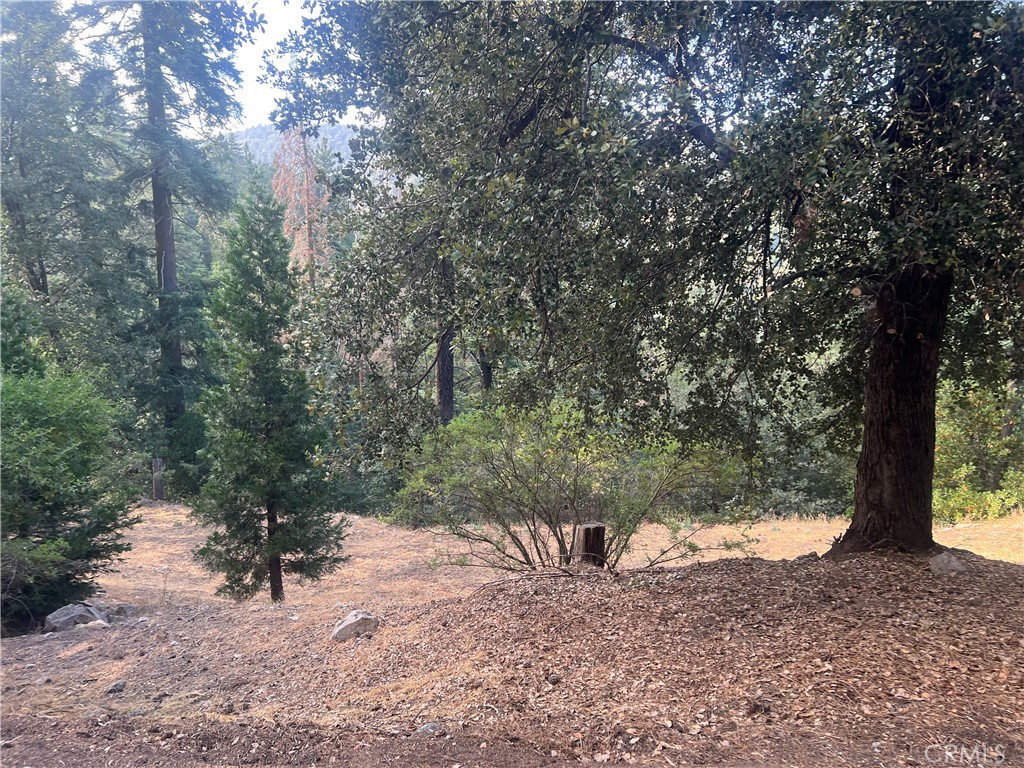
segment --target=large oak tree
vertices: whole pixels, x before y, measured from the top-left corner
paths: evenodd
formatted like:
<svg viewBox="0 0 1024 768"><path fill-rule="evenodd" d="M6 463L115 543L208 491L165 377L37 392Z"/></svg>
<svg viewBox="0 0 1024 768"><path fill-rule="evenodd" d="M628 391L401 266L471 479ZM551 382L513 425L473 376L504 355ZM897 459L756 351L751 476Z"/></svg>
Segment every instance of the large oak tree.
<svg viewBox="0 0 1024 768"><path fill-rule="evenodd" d="M862 425L853 523L837 548L844 551L886 546L919 551L931 547L936 381L942 366L952 375L1019 377L1021 364L1024 144L1024 12L1014 4L484 3L321 3L289 45L295 64L279 79L292 90L278 114L284 124L336 122L353 106L373 115L373 151L341 180L364 209L361 286L393 307L413 296L423 281L396 285L394 264L426 264L434 286L449 264L452 288L425 325L502 339L530 364L530 382L553 382L643 425L659 425L689 436L735 434L813 389L833 405L821 423L838 435L845 425ZM686 383L669 396L671 374Z"/></svg>

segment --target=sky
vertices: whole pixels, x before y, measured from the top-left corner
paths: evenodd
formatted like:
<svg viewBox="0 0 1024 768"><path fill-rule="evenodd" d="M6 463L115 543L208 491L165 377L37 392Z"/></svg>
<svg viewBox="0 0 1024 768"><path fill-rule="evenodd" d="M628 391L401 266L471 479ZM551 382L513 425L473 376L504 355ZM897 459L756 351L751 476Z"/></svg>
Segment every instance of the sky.
<svg viewBox="0 0 1024 768"><path fill-rule="evenodd" d="M270 114L281 91L269 85L259 83L258 79L263 70L262 56L264 52L271 49L290 32L300 28L302 15L302 0L257 0L254 4L257 11L266 17L265 31L257 34L253 43L246 45L236 53L236 63L242 76L242 84L235 94L243 108L242 129L270 123Z"/></svg>

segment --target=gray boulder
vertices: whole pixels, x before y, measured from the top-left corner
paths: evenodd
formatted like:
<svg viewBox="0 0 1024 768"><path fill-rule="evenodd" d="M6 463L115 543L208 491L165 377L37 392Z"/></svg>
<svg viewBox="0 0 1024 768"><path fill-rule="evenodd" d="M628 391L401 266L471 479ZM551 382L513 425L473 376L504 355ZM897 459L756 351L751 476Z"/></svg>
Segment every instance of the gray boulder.
<svg viewBox="0 0 1024 768"><path fill-rule="evenodd" d="M966 565L952 553L947 551L934 556L929 560L931 572L937 575L948 575L961 572L965 572L968 570Z"/></svg>
<svg viewBox="0 0 1024 768"><path fill-rule="evenodd" d="M79 624L89 624L96 621L101 621L105 624L109 624L109 617L101 611L90 606L79 604L70 604L59 609L45 617L44 632L53 632L67 630L72 628Z"/></svg>
<svg viewBox="0 0 1024 768"><path fill-rule="evenodd" d="M380 622L379 618L369 612L361 610L354 610L345 619L336 626L330 638L340 643L355 637L364 636L369 637L376 631Z"/></svg>

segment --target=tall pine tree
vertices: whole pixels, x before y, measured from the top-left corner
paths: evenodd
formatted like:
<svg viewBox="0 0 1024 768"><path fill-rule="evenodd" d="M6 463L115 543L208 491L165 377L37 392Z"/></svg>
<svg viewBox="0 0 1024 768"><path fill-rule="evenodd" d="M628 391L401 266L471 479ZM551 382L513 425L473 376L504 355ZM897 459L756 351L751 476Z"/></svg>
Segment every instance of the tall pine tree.
<svg viewBox="0 0 1024 768"><path fill-rule="evenodd" d="M169 457L172 468L181 463L191 463L196 426L182 419L202 385L200 353L202 329L188 310L201 300L180 267L182 207L190 206L205 212L229 209L229 190L212 165L206 149L191 137L198 132L213 133L241 113L233 94L241 78L233 60L234 52L264 26L264 19L238 2L151 2L80 4L73 6L76 15L105 31L90 45L106 60L116 63L137 115L135 144L139 149L137 179L148 183L151 206L157 301L153 325L160 349L148 405L163 431L156 454Z"/></svg>
<svg viewBox="0 0 1024 768"><path fill-rule="evenodd" d="M274 602L284 600L283 573L290 573L306 579L319 579L341 564L345 522L333 516L333 486L326 471L313 457L330 437L310 412L310 390L304 373L292 362L286 342L290 313L295 304L296 278L289 270L289 244L283 233L283 213L266 192L257 193L238 211L238 224L230 234L224 279L212 305L212 317L222 341L224 384L206 393L201 406L208 423L211 472L194 514L200 521L215 528L196 555L208 569L224 574L225 582L219 591L239 599L255 596L268 582Z"/></svg>

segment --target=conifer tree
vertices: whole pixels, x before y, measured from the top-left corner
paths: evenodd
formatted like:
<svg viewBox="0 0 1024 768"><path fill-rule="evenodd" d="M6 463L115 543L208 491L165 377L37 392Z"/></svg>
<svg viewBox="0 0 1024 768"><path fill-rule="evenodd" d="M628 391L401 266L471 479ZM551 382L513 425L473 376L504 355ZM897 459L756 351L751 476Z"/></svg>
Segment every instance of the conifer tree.
<svg viewBox="0 0 1024 768"><path fill-rule="evenodd" d="M283 573L292 573L303 579L318 579L334 570L343 560L341 551L345 522L333 516L334 489L327 472L313 457L330 436L310 411L310 389L303 372L293 363L286 341L290 313L295 303L296 277L289 270L289 244L283 233L283 213L266 192L258 192L237 211L237 225L230 234L224 278L210 311L221 340L224 384L206 393L201 406L208 423L210 472L194 514L199 521L215 528L195 554L207 569L225 575L220 592L239 599L252 597L269 583L272 601L284 600Z"/></svg>

